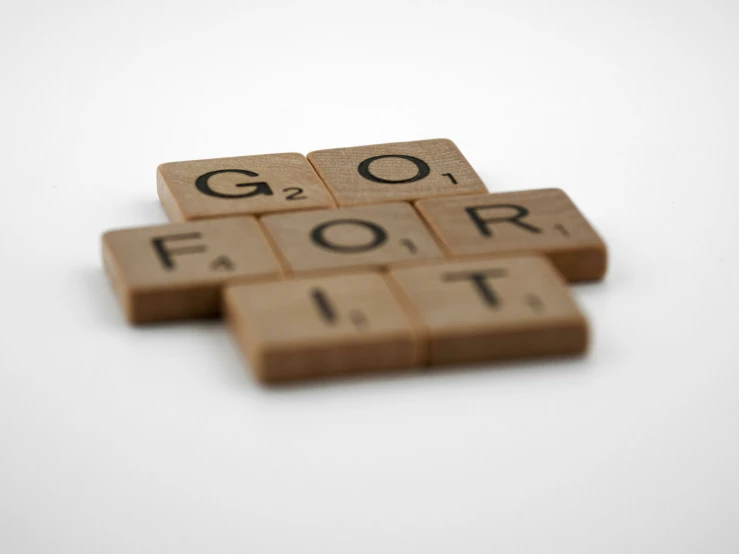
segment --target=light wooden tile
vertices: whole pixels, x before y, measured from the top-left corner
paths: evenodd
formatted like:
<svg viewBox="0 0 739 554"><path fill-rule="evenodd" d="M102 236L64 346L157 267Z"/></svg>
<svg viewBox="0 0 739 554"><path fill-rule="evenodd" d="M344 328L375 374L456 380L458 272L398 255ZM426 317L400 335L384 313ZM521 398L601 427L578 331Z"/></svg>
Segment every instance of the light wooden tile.
<svg viewBox="0 0 739 554"><path fill-rule="evenodd" d="M405 297L405 302L420 333L427 338L429 361L432 365L483 361L508 358L579 353L586 349L588 336L586 320L577 307L564 281L545 257L515 257L507 258L456 262L401 269L390 269L388 277Z"/></svg>
<svg viewBox="0 0 739 554"><path fill-rule="evenodd" d="M368 268L388 266L392 264L443 257L443 252L411 205L405 203L379 205L272 215L266 216L261 219L264 228L272 239L290 271L299 272L364 267Z"/></svg>
<svg viewBox="0 0 739 554"><path fill-rule="evenodd" d="M491 254L538 253L546 255L569 281L578 281L602 279L607 269L607 250L605 244L590 224L565 193L557 188L454 198L422 200L416 203L417 208L452 256L486 255Z"/></svg>
<svg viewBox="0 0 739 554"><path fill-rule="evenodd" d="M104 265L129 321L135 323L209 316L218 314L220 306L220 290L225 281L273 278L280 277L280 267L255 218L251 217L235 217L222 219L118 230L105 233L102 238Z"/></svg>
<svg viewBox="0 0 739 554"><path fill-rule="evenodd" d="M320 376L339 375L412 367L418 363L419 345L407 317L384 280L379 274L350 273L336 276L294 279L269 283L227 286L224 297L224 309L236 341L249 359L254 372L262 381L271 382Z"/></svg>
<svg viewBox="0 0 739 554"><path fill-rule="evenodd" d="M417 199L422 198L487 192L485 185L454 143L446 138L418 141L364 146L315 151L308 154L308 158L331 191L338 204L344 206Z"/></svg>
<svg viewBox="0 0 739 554"><path fill-rule="evenodd" d="M227 216L257 214L331 207L335 205L326 188L305 157L297 152L164 163L159 166L157 172L158 193L165 211L172 221L188 221Z"/></svg>

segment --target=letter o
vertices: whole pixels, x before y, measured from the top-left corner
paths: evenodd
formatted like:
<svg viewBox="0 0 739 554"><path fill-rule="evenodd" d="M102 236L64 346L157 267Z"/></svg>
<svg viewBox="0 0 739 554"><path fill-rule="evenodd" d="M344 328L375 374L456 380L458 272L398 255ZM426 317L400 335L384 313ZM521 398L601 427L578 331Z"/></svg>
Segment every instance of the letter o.
<svg viewBox="0 0 739 554"><path fill-rule="evenodd" d="M415 182L427 177L430 173L430 167L424 161L412 156L404 155L394 155L382 155L369 158L360 163L358 167L359 174L366 179L376 182L386 184L401 184ZM384 179L376 176L370 172L370 166L372 162L386 158L400 158L411 162L416 165L418 171L414 177L407 179L394 180Z"/></svg>
<svg viewBox="0 0 739 554"><path fill-rule="evenodd" d="M312 231L310 236L312 241L323 248L337 252L344 253L359 253L368 251L378 247L385 243L388 237L387 232L380 226L374 223L368 221L356 219L339 219L322 223L315 227ZM325 233L327 229L336 225L344 225L346 224L358 225L369 229L373 234L372 241L366 244L353 246L338 245L327 241L325 237Z"/></svg>

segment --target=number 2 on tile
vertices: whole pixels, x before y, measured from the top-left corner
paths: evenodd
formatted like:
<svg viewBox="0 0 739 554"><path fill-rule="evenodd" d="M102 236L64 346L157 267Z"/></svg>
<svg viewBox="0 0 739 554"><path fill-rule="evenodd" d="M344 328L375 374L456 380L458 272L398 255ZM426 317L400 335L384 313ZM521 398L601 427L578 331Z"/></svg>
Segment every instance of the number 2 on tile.
<svg viewBox="0 0 739 554"><path fill-rule="evenodd" d="M286 200L298 200L308 198L304 194L303 188L297 187L289 187L282 190L286 193L292 192L286 196Z"/></svg>

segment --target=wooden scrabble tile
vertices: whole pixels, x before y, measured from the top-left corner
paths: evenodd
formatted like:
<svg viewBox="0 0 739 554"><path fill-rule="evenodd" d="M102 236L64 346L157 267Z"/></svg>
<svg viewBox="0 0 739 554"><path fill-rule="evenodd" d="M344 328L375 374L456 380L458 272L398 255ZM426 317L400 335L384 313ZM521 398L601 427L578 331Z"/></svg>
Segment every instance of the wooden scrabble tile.
<svg viewBox="0 0 739 554"><path fill-rule="evenodd" d="M229 216L267 213L331 207L335 205L329 193L305 157L297 153L273 154L165 163L157 168L158 193L165 211L172 221L186 221Z"/></svg>
<svg viewBox="0 0 739 554"><path fill-rule="evenodd" d="M396 263L437 258L443 258L443 252L411 205L405 203L369 206L269 215L261 219L262 224L276 245L288 268L293 272L324 270L335 270L352 267L383 267Z"/></svg>
<svg viewBox="0 0 739 554"><path fill-rule="evenodd" d="M574 302L564 281L545 257L514 257L507 258L441 263L419 267L390 270L388 277L406 298L405 304L420 332L427 340L429 361L431 365L485 361L505 358L582 353L587 347L587 323Z"/></svg>
<svg viewBox="0 0 739 554"><path fill-rule="evenodd" d="M339 205L346 206L419 199L427 197L482 193L487 192L485 185L454 143L446 138L408 142L394 143L315 151L308 154L308 159L331 191Z"/></svg>
<svg viewBox="0 0 739 554"><path fill-rule="evenodd" d="M104 265L129 321L136 323L218 315L220 307L220 291L225 281L267 278L277 278L280 274L280 267L257 222L254 217L236 217L221 219L118 230L105 233L102 238Z"/></svg>
<svg viewBox="0 0 739 554"><path fill-rule="evenodd" d="M607 265L607 252L605 244L567 195L558 188L453 198L423 200L416 203L417 208L452 256L486 255L491 254L538 253L546 255L569 281L597 280L603 278Z"/></svg>
<svg viewBox="0 0 739 554"><path fill-rule="evenodd" d="M374 273L349 273L336 276L294 279L278 282L227 286L224 296L224 311L237 342L251 362L252 369L261 380L270 382L319 376L338 375L410 367L418 363L419 346L409 320L381 275Z"/></svg>

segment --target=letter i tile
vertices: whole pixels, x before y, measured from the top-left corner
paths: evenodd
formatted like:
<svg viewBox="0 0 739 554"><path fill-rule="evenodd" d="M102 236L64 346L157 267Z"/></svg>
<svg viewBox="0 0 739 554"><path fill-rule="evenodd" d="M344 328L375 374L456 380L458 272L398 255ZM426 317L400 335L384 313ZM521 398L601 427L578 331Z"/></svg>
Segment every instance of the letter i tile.
<svg viewBox="0 0 739 554"><path fill-rule="evenodd" d="M251 362L252 368L258 378L266 383L318 376L339 375L411 367L418 364L420 347L411 323L382 276L377 273L349 273L335 276L292 279L277 282L228 286L224 296L224 311L237 342Z"/></svg>

